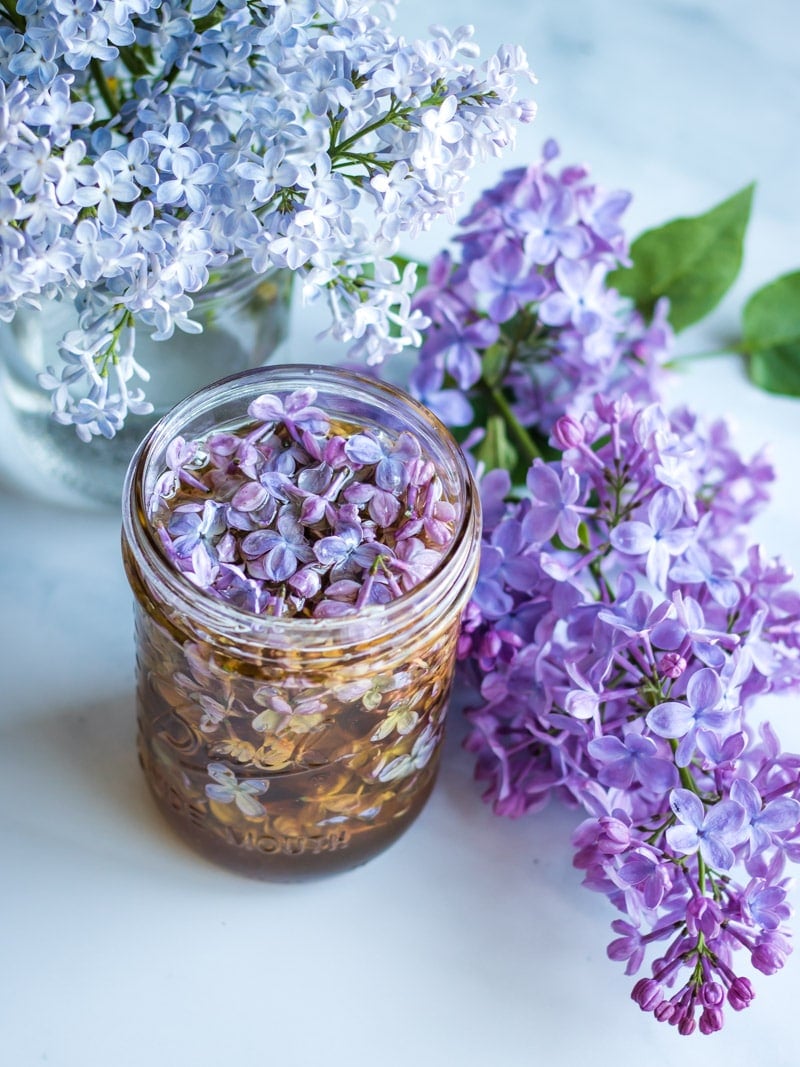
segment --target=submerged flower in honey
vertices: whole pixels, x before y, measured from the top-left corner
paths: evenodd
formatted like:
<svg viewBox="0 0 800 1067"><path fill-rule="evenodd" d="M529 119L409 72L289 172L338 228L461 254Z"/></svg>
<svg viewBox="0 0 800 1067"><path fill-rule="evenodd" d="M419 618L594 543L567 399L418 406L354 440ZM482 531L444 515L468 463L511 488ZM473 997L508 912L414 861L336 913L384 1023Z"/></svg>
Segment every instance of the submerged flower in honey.
<svg viewBox="0 0 800 1067"><path fill-rule="evenodd" d="M264 814L265 809L257 798L266 793L269 783L263 780L238 781L235 774L223 763L210 763L207 768L208 774L213 781L205 786L206 796L215 801L225 804L235 803L241 812L248 817L256 817Z"/></svg>

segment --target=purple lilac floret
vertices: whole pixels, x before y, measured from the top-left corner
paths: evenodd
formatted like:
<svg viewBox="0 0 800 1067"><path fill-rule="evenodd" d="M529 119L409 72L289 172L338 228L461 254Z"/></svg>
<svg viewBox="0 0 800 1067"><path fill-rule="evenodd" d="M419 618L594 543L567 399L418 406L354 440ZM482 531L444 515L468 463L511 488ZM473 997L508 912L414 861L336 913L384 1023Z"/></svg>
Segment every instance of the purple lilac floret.
<svg viewBox="0 0 800 1067"><path fill-rule="evenodd" d="M444 252L431 265L426 286L416 295L414 307L431 320L411 381L412 391L452 426L468 425L493 386L502 381L515 415L526 425L549 430L560 415L585 411L597 393L624 392L638 400L654 400L672 336L662 300L650 324L607 283L608 272L627 262L628 245L620 220L631 196L625 192L604 190L592 182L586 168L572 166L553 173L558 146L549 140L539 163L507 172L500 183L483 194L461 222L459 260Z"/></svg>
<svg viewBox="0 0 800 1067"><path fill-rule="evenodd" d="M599 398L584 416L557 424L549 442L561 458L532 463L523 499L509 495L510 479L496 470L482 479L485 522L481 575L463 625L460 654L483 700L466 713L472 728L466 745L477 757L476 773L497 813L514 817L542 807L551 796L584 806L589 816L574 833L575 865L585 872L584 885L607 896L627 919L614 921L609 956L635 975L651 953L651 975L635 983L633 1000L684 1034L721 1028L724 1003L739 1011L754 998L751 983L735 969L735 953L744 950L757 970L770 974L782 967L789 950L786 862L800 859L800 756L783 754L771 728L750 723L746 713L761 694L800 689L800 598L786 569L755 545L742 554L743 529L762 500L771 472L760 455L748 464L734 453L722 424L705 427L687 410L668 415L658 406Z"/></svg>
<svg viewBox="0 0 800 1067"><path fill-rule="evenodd" d="M316 389L309 387L281 396L266 393L250 403L249 421L238 429L225 429L191 442L177 436L165 451L167 469L157 480L150 504L150 518L165 556L181 574L207 594L257 614L330 618L393 600L417 585L437 566L452 539L460 503L448 499L436 468L412 433L403 431L394 436L374 426L335 424L316 403Z"/></svg>

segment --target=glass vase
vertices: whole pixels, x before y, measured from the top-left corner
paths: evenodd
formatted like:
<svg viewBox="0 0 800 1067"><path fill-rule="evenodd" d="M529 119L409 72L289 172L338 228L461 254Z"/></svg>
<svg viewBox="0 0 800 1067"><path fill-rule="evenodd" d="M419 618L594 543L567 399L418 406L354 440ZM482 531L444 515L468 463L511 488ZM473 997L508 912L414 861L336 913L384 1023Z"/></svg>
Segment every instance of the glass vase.
<svg viewBox="0 0 800 1067"><path fill-rule="evenodd" d="M480 547L480 507L474 484L460 450L445 427L416 401L390 386L340 370L292 366L261 369L217 384L182 402L146 439L130 467L123 500L123 557L135 598L140 761L156 803L178 834L207 857L238 872L269 879L294 880L349 868L364 862L394 841L420 812L433 786L440 755L461 615L475 583ZM164 560L145 510L163 466L166 447L177 434L190 440L236 426L250 401L264 392L284 394L311 384L319 391L316 402L333 420L395 434L412 431L435 466L456 511L454 538L428 577L389 604L373 604L337 618L278 618L256 615L204 594Z"/></svg>
<svg viewBox="0 0 800 1067"><path fill-rule="evenodd" d="M50 395L39 386L37 377L47 366L58 364L58 343L67 330L78 328L77 313L70 301L45 300L41 310L21 309L9 324L0 323L0 479L30 494L59 504L93 508L118 508L129 460L144 436L179 400L216 379L264 364L287 334L292 273L281 269L257 276L246 261L226 265L213 283L194 296L192 318L204 325L202 334L188 334L176 329L171 339L153 342L146 327L137 328L136 359L151 375L144 389L155 410L149 415L129 415L123 428L110 440L98 436L84 444L71 426L60 425L51 418Z"/></svg>

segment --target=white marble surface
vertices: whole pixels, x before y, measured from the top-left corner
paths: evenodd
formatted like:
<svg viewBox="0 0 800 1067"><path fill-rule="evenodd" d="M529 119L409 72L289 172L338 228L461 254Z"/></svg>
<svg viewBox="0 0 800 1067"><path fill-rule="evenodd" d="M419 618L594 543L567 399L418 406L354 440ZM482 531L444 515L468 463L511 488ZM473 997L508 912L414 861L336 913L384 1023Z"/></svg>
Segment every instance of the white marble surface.
<svg viewBox="0 0 800 1067"><path fill-rule="evenodd" d="M757 1002L712 1038L683 1039L643 1014L628 1000L630 981L604 956L612 913L605 900L580 888L567 840L577 815L554 809L517 823L498 820L482 805L454 721L444 771L430 804L413 830L385 855L352 874L300 887L262 885L231 876L197 859L164 829L146 794L134 757L131 607L118 555L118 520L52 510L0 490L0 1062L11 1067L207 1067L246 1063L286 1067L438 1066L489 1067L655 1064L795 1065L800 957L773 978L756 977ZM758 187L743 277L706 325L685 334L683 351L714 348L735 332L737 314L746 293L780 272L800 266L799 11L794 0L614 0L404 1L399 22L410 36L431 22L473 21L483 46L521 40L538 74L539 119L521 138L512 162L529 160L546 136L556 135L567 158L586 161L603 184L633 188L632 230L703 209L755 178ZM756 532L797 567L800 562L800 472L796 454L800 402L767 397L748 386L734 358L694 365L675 390L709 414L734 414L745 450L771 440L780 478L771 507ZM332 349L314 344L315 316L297 313L291 353L298 358L329 357ZM773 702L766 708L790 748L800 750L797 701ZM481 166L472 191L497 178L501 161ZM448 236L442 227L414 248L426 255Z"/></svg>

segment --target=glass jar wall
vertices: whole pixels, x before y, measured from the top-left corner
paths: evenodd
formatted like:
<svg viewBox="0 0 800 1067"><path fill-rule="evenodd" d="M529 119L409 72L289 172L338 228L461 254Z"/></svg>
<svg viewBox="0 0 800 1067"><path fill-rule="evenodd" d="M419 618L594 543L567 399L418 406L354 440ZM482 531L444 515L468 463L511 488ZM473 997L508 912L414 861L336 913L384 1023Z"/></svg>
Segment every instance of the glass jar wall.
<svg viewBox="0 0 800 1067"><path fill-rule="evenodd" d="M449 432L422 406L392 387L342 371L295 366L257 370L217 384L182 402L148 437L131 465L124 496L123 552L136 603L139 739L142 766L156 802L173 827L200 852L231 869L266 878L293 879L344 869L361 863L395 840L422 808L434 782L439 758L461 614L474 586L480 546L479 502L467 466ZM206 595L166 562L149 520L148 503L165 465L166 446L178 435L190 440L239 425L250 401L264 392L281 395L311 385L319 392L315 403L334 420L395 435L408 430L416 436L455 506L454 537L429 575L399 598L333 618L274 618L250 613Z"/></svg>

